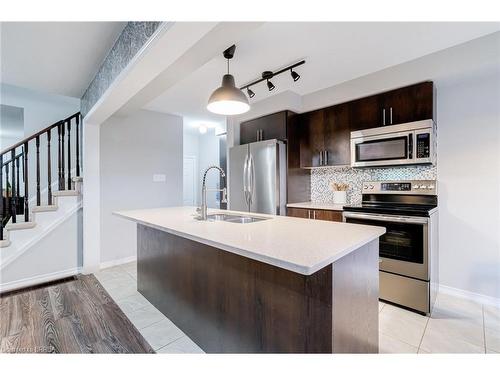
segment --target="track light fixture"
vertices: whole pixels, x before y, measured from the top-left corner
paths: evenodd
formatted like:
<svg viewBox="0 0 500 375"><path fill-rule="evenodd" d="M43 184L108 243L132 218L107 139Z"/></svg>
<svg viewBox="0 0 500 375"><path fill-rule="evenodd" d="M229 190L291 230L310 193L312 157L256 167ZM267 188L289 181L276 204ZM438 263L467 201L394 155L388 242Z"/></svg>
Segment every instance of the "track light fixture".
<svg viewBox="0 0 500 375"><path fill-rule="evenodd" d="M273 83L271 81L267 80L267 86L269 91L271 91L275 89L275 87Z"/></svg>
<svg viewBox="0 0 500 375"><path fill-rule="evenodd" d="M290 69L291 75L292 78L294 82L298 81L300 79L300 75L292 69Z"/></svg>
<svg viewBox="0 0 500 375"><path fill-rule="evenodd" d="M239 88L241 90L247 89L247 94L249 98L253 98L256 93L249 88L265 80L269 91L275 90L275 85L271 82L271 78L283 73L290 71L291 76L294 82L298 81L301 77L297 72L292 70L298 66L305 64L305 60L302 60L296 63L274 72L270 71L264 71L259 79L253 81Z"/></svg>

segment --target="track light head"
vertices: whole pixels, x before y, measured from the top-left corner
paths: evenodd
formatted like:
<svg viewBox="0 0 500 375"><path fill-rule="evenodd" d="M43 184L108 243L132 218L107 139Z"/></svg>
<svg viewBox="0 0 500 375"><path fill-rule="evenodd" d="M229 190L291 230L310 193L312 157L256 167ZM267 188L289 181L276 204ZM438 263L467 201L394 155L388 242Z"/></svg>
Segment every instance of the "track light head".
<svg viewBox="0 0 500 375"><path fill-rule="evenodd" d="M291 72L291 76L294 82L298 81L300 79L300 75L292 69L289 71Z"/></svg>
<svg viewBox="0 0 500 375"><path fill-rule="evenodd" d="M267 86L270 92L271 91L275 89L275 88L274 84L268 79L267 82Z"/></svg>
<svg viewBox="0 0 500 375"><path fill-rule="evenodd" d="M248 86L247 91L247 93L249 97L249 98L253 98L255 95L255 94Z"/></svg>

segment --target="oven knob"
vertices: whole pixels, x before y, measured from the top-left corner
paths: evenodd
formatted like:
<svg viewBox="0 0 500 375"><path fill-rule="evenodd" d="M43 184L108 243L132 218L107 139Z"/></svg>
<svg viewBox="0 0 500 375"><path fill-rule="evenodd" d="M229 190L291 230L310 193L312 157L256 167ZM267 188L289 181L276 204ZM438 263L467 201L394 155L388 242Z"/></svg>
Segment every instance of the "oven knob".
<svg viewBox="0 0 500 375"><path fill-rule="evenodd" d="M433 185L429 185L428 188L429 189L431 190L435 188L435 186Z"/></svg>
<svg viewBox="0 0 500 375"><path fill-rule="evenodd" d="M364 185L364 189L367 190L368 189L368 185Z"/></svg>
<svg viewBox="0 0 500 375"><path fill-rule="evenodd" d="M424 185L419 186L422 188L420 189L427 189L427 187L428 186Z"/></svg>
<svg viewBox="0 0 500 375"><path fill-rule="evenodd" d="M370 185L370 189L373 190L374 189L374 185Z"/></svg>
<svg viewBox="0 0 500 375"><path fill-rule="evenodd" d="M418 189L421 187L418 185L414 185L413 187L414 189Z"/></svg>

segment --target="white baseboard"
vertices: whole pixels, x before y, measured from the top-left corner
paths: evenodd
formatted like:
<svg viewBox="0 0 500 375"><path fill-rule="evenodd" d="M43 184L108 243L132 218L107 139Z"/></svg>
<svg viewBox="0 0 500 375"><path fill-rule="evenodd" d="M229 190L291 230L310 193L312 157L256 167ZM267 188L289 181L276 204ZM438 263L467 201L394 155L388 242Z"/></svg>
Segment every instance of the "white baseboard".
<svg viewBox="0 0 500 375"><path fill-rule="evenodd" d="M461 298L468 300L485 305L494 306L500 308L500 298L497 298L468 291L440 284L439 287L439 293L453 296Z"/></svg>
<svg viewBox="0 0 500 375"><path fill-rule="evenodd" d="M102 262L100 264L100 269L103 269L112 267L127 263L136 261L137 260L137 256L130 256L132 257L128 257L114 260L110 261Z"/></svg>
<svg viewBox="0 0 500 375"><path fill-rule="evenodd" d="M0 284L0 293L11 291L28 287L52 281L60 279L67 277L78 275L80 272L80 268L73 268L71 269L65 270L47 274L42 275L38 275L33 277L23 279Z"/></svg>

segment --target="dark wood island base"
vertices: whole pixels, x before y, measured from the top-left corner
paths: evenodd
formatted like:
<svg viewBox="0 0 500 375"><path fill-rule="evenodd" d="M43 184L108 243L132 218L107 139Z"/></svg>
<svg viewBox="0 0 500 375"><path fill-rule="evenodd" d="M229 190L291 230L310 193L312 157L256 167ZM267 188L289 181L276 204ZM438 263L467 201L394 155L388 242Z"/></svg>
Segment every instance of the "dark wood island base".
<svg viewBox="0 0 500 375"><path fill-rule="evenodd" d="M304 275L251 259L140 224L138 228L138 289L149 301L172 321L206 352L211 353L378 353L378 239L372 241L311 275Z"/></svg>

